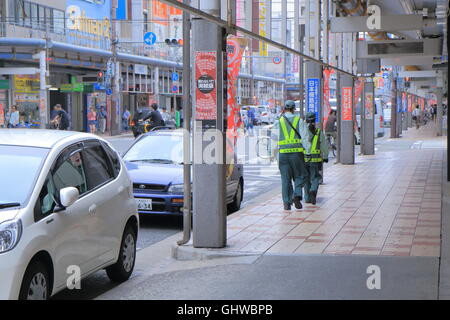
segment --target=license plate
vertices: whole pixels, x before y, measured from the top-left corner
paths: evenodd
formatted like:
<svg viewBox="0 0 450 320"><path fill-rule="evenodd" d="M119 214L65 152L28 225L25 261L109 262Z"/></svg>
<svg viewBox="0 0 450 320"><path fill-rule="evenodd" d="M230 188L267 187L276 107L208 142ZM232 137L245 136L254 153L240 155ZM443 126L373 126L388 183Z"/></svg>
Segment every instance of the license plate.
<svg viewBox="0 0 450 320"><path fill-rule="evenodd" d="M152 199L136 199L136 201L138 209L139 210L151 211L152 209Z"/></svg>

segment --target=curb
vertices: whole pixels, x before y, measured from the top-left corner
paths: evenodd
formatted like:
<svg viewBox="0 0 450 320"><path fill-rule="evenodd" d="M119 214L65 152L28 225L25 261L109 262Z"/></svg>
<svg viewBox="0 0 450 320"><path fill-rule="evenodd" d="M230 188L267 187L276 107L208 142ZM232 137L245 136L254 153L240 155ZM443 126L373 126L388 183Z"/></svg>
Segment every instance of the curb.
<svg viewBox="0 0 450 320"><path fill-rule="evenodd" d="M171 257L179 261L205 260L209 260L221 258L227 258L249 256L261 256L263 253L245 252L240 252L224 250L219 249L201 248L195 248L191 245L183 245L179 246L176 243L172 245L171 252Z"/></svg>

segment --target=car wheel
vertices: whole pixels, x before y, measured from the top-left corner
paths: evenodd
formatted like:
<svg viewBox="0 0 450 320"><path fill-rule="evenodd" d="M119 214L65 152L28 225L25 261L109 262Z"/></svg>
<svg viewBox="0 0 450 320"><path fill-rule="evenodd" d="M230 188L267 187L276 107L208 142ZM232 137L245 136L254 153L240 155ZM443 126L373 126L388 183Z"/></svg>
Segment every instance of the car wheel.
<svg viewBox="0 0 450 320"><path fill-rule="evenodd" d="M231 213L235 212L239 210L242 202L243 194L243 184L242 180L241 180L238 185L238 187L232 203L229 206L229 213Z"/></svg>
<svg viewBox="0 0 450 320"><path fill-rule="evenodd" d="M37 261L30 264L27 269L24 276L21 287L19 295L19 300L46 300L49 298L50 290L50 285L48 273L47 269L44 263Z"/></svg>
<svg viewBox="0 0 450 320"><path fill-rule="evenodd" d="M125 230L122 238L118 261L105 269L110 280L117 282L122 282L128 280L132 273L134 268L136 256L136 240L137 238L136 233L131 226L127 226Z"/></svg>

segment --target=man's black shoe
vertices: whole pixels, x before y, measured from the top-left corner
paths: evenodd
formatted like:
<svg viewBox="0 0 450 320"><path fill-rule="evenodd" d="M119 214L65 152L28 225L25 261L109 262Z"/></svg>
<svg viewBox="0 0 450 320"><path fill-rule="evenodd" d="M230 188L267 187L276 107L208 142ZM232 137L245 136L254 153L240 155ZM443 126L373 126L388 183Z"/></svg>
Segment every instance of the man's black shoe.
<svg viewBox="0 0 450 320"><path fill-rule="evenodd" d="M293 200L294 204L296 209L302 209L301 198L297 196L295 196Z"/></svg>
<svg viewBox="0 0 450 320"><path fill-rule="evenodd" d="M289 210L290 212L291 208L291 204L284 204L284 210Z"/></svg>
<svg viewBox="0 0 450 320"><path fill-rule="evenodd" d="M315 205L316 203L316 201L317 191L311 191L309 192L311 203L311 204Z"/></svg>

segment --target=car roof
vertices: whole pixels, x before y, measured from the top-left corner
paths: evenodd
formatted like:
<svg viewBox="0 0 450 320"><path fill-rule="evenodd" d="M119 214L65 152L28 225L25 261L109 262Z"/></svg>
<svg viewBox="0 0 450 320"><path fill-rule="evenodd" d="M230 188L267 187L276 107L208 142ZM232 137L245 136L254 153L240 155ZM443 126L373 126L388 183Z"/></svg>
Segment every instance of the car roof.
<svg viewBox="0 0 450 320"><path fill-rule="evenodd" d="M0 145L5 145L28 146L46 148L51 148L57 143L68 138L85 138L83 139L96 137L90 134L78 132L70 131L57 130L37 129L18 129L0 129Z"/></svg>

